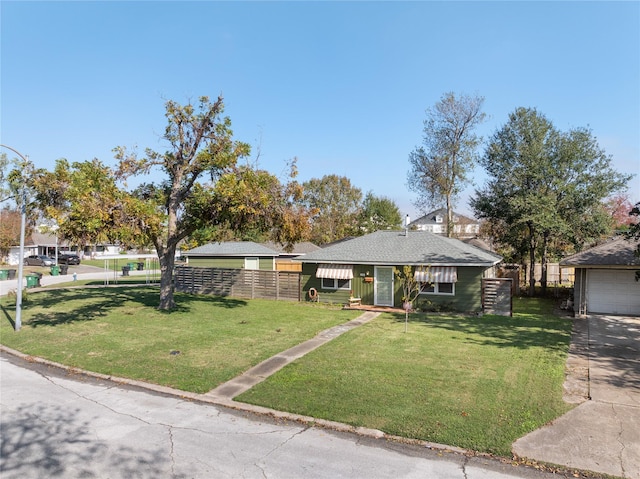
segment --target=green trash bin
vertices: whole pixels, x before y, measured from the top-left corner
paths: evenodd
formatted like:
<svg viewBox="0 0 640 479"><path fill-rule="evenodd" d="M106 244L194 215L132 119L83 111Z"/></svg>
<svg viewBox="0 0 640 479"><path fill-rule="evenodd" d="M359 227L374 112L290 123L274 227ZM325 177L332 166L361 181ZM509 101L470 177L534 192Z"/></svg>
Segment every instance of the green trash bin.
<svg viewBox="0 0 640 479"><path fill-rule="evenodd" d="M130 272L131 271L135 271L137 266L137 263L135 262L129 262L128 264Z"/></svg>
<svg viewBox="0 0 640 479"><path fill-rule="evenodd" d="M54 276L58 276L60 272L60 268L58 265L55 265L51 266L51 275Z"/></svg>
<svg viewBox="0 0 640 479"><path fill-rule="evenodd" d="M7 270L0 270L0 280L7 280L9 275L9 271Z"/></svg>
<svg viewBox="0 0 640 479"><path fill-rule="evenodd" d="M38 283L39 277L38 275L27 275L26 278L27 284L27 288L33 288L37 287Z"/></svg>

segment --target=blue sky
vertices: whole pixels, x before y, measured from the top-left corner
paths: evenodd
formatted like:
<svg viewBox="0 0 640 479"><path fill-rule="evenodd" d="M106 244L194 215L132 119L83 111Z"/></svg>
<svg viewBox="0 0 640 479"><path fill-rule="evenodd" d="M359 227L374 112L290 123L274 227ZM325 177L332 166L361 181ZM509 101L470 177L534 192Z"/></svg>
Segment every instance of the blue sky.
<svg viewBox="0 0 640 479"><path fill-rule="evenodd" d="M406 188L409 152L421 143L425 110L433 106L446 91L483 96L488 120L478 131L486 139L506 123L509 114L519 106L536 108L562 130L583 126L591 129L619 172L640 174L640 2L331 2L212 2L117 1L111 2L39 2L2 0L1 5L1 141L28 156L38 167L51 168L59 157L78 162L95 158L114 166L112 150L116 145L163 150L164 100L171 99L183 103L203 95L223 95L236 139L250 143L261 167L277 175L284 174L286 161L297 156L301 181L329 174L347 176L355 187L394 199L403 213L419 214L411 204L417 196ZM467 199L487 178L478 166L471 184L457 203L457 211L469 214ZM629 183L632 202L640 201L640 177Z"/></svg>

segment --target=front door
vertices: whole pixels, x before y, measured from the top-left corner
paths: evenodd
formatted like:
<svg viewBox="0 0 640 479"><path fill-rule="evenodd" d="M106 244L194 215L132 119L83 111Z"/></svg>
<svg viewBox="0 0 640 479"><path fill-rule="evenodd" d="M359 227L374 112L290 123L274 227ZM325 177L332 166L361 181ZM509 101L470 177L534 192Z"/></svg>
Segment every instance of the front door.
<svg viewBox="0 0 640 479"><path fill-rule="evenodd" d="M394 306L393 283L393 267L377 267L375 269L374 300L374 305L387 306Z"/></svg>

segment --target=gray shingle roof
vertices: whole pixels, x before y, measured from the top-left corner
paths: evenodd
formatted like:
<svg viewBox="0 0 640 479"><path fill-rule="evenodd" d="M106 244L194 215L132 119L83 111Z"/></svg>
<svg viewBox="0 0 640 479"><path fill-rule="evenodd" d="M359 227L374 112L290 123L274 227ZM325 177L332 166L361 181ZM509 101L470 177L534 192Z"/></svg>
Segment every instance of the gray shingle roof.
<svg viewBox="0 0 640 479"><path fill-rule="evenodd" d="M320 247L310 242L303 242L297 243L293 245L293 250L290 252L285 251L284 246L278 243L272 242L266 242L262 245L273 250L281 254L294 256L299 255L306 254L321 249Z"/></svg>
<svg viewBox="0 0 640 479"><path fill-rule="evenodd" d="M378 231L373 233L336 244L306 255L298 260L305 263L344 263L349 264L408 265L477 266L491 266L501 261L501 257L468 244L456 239L448 238L424 231L410 231L405 235L405 231Z"/></svg>
<svg viewBox="0 0 640 479"><path fill-rule="evenodd" d="M191 256L265 256L269 257L278 256L278 252L254 242L239 242L231 242L211 243L183 252L183 255L188 257Z"/></svg>
<svg viewBox="0 0 640 479"><path fill-rule="evenodd" d="M636 266L640 265L640 258L634 255L634 251L637 245L637 241L633 242L620 237L610 241L570 256L560 261L560 265L565 266Z"/></svg>

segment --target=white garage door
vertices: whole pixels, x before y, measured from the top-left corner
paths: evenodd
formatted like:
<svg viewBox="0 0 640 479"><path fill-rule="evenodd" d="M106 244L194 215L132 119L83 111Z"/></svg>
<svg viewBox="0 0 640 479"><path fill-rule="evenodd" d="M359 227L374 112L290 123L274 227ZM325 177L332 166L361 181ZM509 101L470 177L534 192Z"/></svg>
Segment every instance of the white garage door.
<svg viewBox="0 0 640 479"><path fill-rule="evenodd" d="M601 270L596 269L588 271L587 290L587 311L590 313L599 313L627 315L640 315L640 282L635 281L635 272L628 270Z"/></svg>

